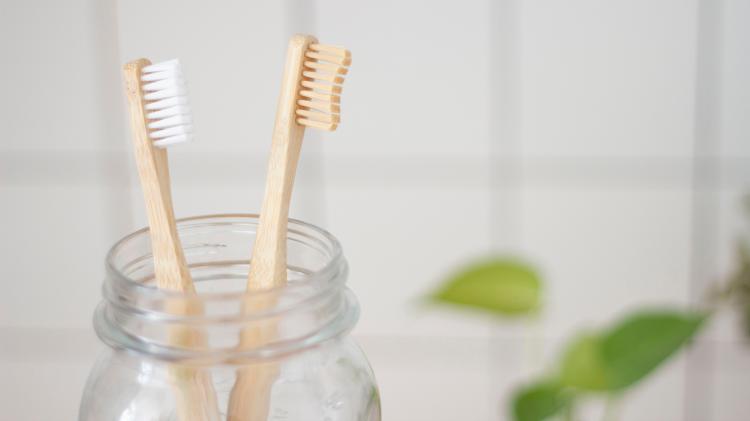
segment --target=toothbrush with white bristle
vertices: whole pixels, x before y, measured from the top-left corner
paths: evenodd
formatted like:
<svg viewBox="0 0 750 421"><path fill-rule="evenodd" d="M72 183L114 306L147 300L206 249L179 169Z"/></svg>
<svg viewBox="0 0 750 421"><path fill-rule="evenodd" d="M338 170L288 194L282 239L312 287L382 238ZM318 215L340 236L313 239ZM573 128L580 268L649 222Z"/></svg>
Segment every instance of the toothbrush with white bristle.
<svg viewBox="0 0 750 421"><path fill-rule="evenodd" d="M187 99L187 91L184 77L178 59L168 61L143 67L141 80L146 83L141 87L145 93L143 98L146 102L145 107L149 121L148 126L150 130L149 136L153 141L154 146L161 148L171 145L186 142L192 140L192 121L191 112Z"/></svg>
<svg viewBox="0 0 750 421"><path fill-rule="evenodd" d="M192 140L192 120L188 104L185 80L178 59L155 64L146 59L139 59L126 64L123 68L138 171L144 195L150 231L156 284L159 289L182 292L188 295L196 293L177 232L172 202L167 152L165 148ZM182 421L221 421L221 417L210 373L198 368L185 365L175 365L170 367L178 419ZM186 347L202 346L206 341L202 333L191 327L175 326L169 329L170 345ZM184 315L200 314L202 310L195 300L175 301L165 310L171 314Z"/></svg>

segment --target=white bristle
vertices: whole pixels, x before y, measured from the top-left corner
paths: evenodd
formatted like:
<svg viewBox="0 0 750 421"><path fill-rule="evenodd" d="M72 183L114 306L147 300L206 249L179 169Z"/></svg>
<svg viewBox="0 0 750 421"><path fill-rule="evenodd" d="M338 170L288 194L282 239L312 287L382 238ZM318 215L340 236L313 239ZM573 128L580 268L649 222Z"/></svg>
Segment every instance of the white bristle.
<svg viewBox="0 0 750 421"><path fill-rule="evenodd" d="M171 127L176 126L183 126L192 123L192 120L189 115L182 114L178 114L170 117L154 120L148 123L148 129L159 129Z"/></svg>
<svg viewBox="0 0 750 421"><path fill-rule="evenodd" d="M192 135L188 134L181 134L183 135L178 135L165 138L154 142L154 145L162 148L174 144L182 143L187 142L192 140Z"/></svg>
<svg viewBox="0 0 750 421"><path fill-rule="evenodd" d="M192 139L192 121L191 112L187 99L187 90L184 77L182 73L179 61L175 59L150 65L143 68L141 77L147 114L149 135L155 146L162 148L174 144L186 142Z"/></svg>
<svg viewBox="0 0 750 421"><path fill-rule="evenodd" d="M192 126L188 125L178 125L174 126L152 131L149 133L150 137L156 141L165 138L183 134L190 134L192 131Z"/></svg>
<svg viewBox="0 0 750 421"><path fill-rule="evenodd" d="M190 115L190 108L186 104L182 104L166 108L158 109L158 111L148 112L148 118L153 119L159 119L176 115Z"/></svg>
<svg viewBox="0 0 750 421"><path fill-rule="evenodd" d="M174 59L162 62L153 64L147 66L142 69L143 73L151 73L165 71L172 71L179 68L180 64L178 59Z"/></svg>
<svg viewBox="0 0 750 421"><path fill-rule="evenodd" d="M146 110L158 110L179 105L187 105L187 98L183 96L184 97L174 97L148 103L145 105Z"/></svg>

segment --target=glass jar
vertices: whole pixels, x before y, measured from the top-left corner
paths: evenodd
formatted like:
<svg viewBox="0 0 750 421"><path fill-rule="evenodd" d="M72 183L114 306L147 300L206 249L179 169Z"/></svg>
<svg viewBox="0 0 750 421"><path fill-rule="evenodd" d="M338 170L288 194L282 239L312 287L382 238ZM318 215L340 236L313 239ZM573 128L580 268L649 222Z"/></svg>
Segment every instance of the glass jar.
<svg viewBox="0 0 750 421"><path fill-rule="evenodd" d="M149 420L200 421L250 421L273 420L296 421L380 421L379 395L373 374L363 353L348 335L358 319L359 303L345 284L348 271L339 242L326 231L303 222L290 220L288 232L288 282L285 286L250 294L245 291L248 262L258 222L256 215L215 215L182 219L176 224L198 294L187 294L156 289L149 232L146 228L130 235L115 244L107 256L103 300L95 312L94 325L99 338L109 346L93 367L82 398L79 421L145 421Z"/></svg>

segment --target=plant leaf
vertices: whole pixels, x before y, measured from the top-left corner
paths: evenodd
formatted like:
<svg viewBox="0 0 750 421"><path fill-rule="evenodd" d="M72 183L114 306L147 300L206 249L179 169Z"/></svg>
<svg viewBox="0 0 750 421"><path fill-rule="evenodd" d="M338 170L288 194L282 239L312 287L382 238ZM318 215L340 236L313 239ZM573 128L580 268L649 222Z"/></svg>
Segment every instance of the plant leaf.
<svg viewBox="0 0 750 421"><path fill-rule="evenodd" d="M569 346L562 359L560 378L563 385L587 391L616 391L624 389L644 378L662 363L674 354L696 334L705 318L703 313L670 311L641 311L628 317L612 328L599 334L589 334L581 336Z"/></svg>
<svg viewBox="0 0 750 421"><path fill-rule="evenodd" d="M559 384L550 382L542 382L524 388L513 397L513 416L516 421L541 421L549 418L559 413L562 409L571 404L572 400L572 395L566 392Z"/></svg>
<svg viewBox="0 0 750 421"><path fill-rule="evenodd" d="M646 377L649 373L674 354L696 334L706 317L703 313L694 312L660 311L636 313L616 326L604 335L601 342L601 353L606 366L608 385L611 390L623 389Z"/></svg>
<svg viewBox="0 0 750 421"><path fill-rule="evenodd" d="M431 297L434 301L471 307L503 315L517 315L529 313L537 309L540 303L541 281L534 269L528 265L511 259L496 258L492 260L484 261L467 267L446 281Z"/></svg>
<svg viewBox="0 0 750 421"><path fill-rule="evenodd" d="M603 391L608 389L607 369L603 360L601 349L601 339L598 335L589 333L581 335L574 340L568 347L563 356L561 367L560 379L562 384L574 388L590 391Z"/></svg>

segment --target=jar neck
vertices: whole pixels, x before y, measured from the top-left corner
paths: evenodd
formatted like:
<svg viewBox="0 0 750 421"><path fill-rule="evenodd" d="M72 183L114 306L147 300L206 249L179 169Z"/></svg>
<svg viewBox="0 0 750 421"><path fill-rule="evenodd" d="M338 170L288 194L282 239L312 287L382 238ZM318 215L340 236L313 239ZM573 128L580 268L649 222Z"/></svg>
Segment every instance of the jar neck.
<svg viewBox="0 0 750 421"><path fill-rule="evenodd" d="M102 301L95 313L95 328L101 339L113 348L126 349L161 359L201 363L246 363L250 361L279 358L342 336L352 329L358 318L358 303L345 284L348 270L337 241L325 231L308 224L290 220L289 231L288 281L286 285L263 291L250 293L245 290L250 254L258 221L255 215L221 215L184 219L177 223L190 271L197 289L197 293L183 293L157 289L154 285L154 272L147 229L136 232L117 243L109 254Z"/></svg>

